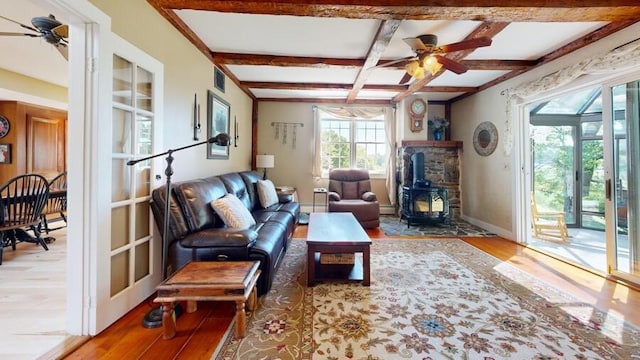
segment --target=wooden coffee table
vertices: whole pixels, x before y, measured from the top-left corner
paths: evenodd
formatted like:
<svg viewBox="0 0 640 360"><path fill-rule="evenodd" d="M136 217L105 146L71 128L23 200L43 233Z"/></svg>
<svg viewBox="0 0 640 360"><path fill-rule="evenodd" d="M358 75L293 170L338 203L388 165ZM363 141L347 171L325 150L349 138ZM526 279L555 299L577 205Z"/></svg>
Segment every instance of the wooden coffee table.
<svg viewBox="0 0 640 360"><path fill-rule="evenodd" d="M336 271L342 273L351 280L361 280L364 286L370 286L370 250L371 240L363 228L351 213L339 213L311 213L306 243L308 248L307 263L308 286L313 286L317 280L335 278L335 270L347 267L347 271ZM347 253L363 253L361 265L357 256L354 265L334 265L320 264L320 254L344 254Z"/></svg>
<svg viewBox="0 0 640 360"><path fill-rule="evenodd" d="M255 286L260 274L259 261L216 261L214 262L191 262L187 264L163 282L157 286L157 296L154 302L162 303L163 311L163 339L170 339L174 337L176 332L176 326L174 312L174 302L187 300L187 312L191 313L197 310L197 301L236 301L236 320L235 337L240 338L245 337L246 320L245 305L252 312L257 306L257 295Z"/></svg>

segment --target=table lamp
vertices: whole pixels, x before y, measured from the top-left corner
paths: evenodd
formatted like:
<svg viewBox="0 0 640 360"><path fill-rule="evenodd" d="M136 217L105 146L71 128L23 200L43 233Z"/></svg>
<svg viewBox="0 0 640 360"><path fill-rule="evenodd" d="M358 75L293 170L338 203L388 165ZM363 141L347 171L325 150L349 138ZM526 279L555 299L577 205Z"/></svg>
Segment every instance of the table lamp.
<svg viewBox="0 0 640 360"><path fill-rule="evenodd" d="M257 155L256 160L256 168L262 168L264 169L263 176L263 180L267 180L267 169L269 168L273 168L274 166L274 155Z"/></svg>

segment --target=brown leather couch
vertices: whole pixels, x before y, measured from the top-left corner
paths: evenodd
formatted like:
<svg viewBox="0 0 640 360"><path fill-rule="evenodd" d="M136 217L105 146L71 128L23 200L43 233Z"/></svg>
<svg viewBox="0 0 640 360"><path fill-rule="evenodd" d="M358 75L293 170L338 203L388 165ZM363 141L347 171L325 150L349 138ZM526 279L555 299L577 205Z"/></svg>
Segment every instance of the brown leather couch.
<svg viewBox="0 0 640 360"><path fill-rule="evenodd" d="M377 228L379 225L379 203L375 193L371 192L371 185L368 171L365 169L332 169L329 174L328 196L329 200L328 205L329 212L351 212L364 228Z"/></svg>
<svg viewBox="0 0 640 360"><path fill-rule="evenodd" d="M300 213L300 205L289 197L281 197L279 203L267 208L262 208L259 201L256 186L258 180L262 179L261 175L254 170L174 183L172 187L170 210L170 232L168 240L167 274L169 275L190 261L259 260L262 273L258 282L258 294L264 294L269 290L278 267L292 238ZM256 225L244 230L228 229L209 204L228 193L236 195L246 206L256 221ZM162 186L153 191L151 206L157 226L162 233L164 215L166 187Z"/></svg>

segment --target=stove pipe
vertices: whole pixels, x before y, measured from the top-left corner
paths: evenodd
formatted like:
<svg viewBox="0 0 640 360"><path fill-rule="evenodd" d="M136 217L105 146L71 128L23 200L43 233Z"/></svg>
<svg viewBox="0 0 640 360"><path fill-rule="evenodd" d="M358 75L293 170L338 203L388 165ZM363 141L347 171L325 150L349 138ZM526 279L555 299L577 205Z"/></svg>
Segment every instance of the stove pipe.
<svg viewBox="0 0 640 360"><path fill-rule="evenodd" d="M424 158L424 153L419 152L411 155L411 159L413 171L413 182L412 187L417 188L425 188L430 187L431 182L425 179L425 172L424 167L425 163Z"/></svg>

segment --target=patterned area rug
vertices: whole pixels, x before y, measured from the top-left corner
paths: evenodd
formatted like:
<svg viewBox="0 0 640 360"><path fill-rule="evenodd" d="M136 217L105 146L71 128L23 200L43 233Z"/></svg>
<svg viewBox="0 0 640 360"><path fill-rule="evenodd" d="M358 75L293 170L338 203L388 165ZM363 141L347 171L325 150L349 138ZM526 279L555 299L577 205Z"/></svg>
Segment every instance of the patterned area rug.
<svg viewBox="0 0 640 360"><path fill-rule="evenodd" d="M451 224L434 222L421 224L413 224L408 228L406 220L400 221L398 216L392 215L381 215L380 220L380 227L387 236L446 236L450 237L471 236L480 237L497 235L460 219L452 219Z"/></svg>
<svg viewBox="0 0 640 360"><path fill-rule="evenodd" d="M260 298L259 308L250 317L247 327L247 336L241 340L229 336L222 341L213 359L634 359L640 354L640 330L573 298L459 240L442 239L437 240L382 240L373 242L371 260L371 287L343 282L321 283L312 288L305 287L306 245L301 239L293 241L270 292ZM233 334L233 324L227 334Z"/></svg>

